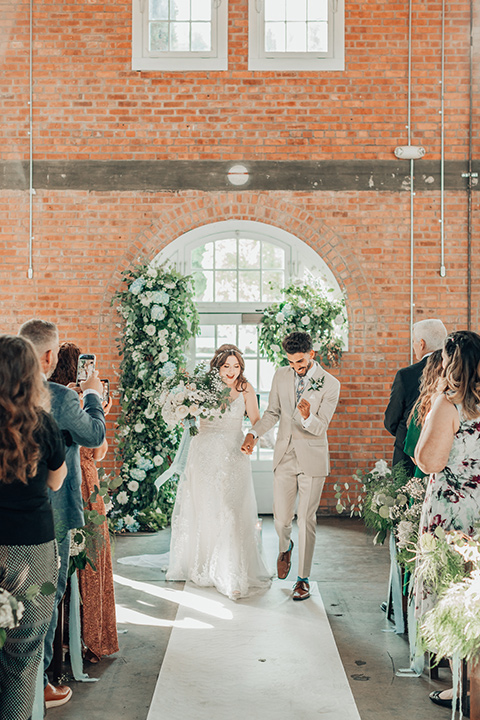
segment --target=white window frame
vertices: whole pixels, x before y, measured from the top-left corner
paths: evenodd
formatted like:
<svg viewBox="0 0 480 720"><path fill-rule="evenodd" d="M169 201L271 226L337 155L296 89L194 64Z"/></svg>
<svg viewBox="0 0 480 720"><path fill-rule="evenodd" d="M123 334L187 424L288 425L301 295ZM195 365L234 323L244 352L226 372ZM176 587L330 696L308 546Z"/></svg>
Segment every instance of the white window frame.
<svg viewBox="0 0 480 720"><path fill-rule="evenodd" d="M249 0L249 51L248 68L252 71L280 71L284 70L303 71L343 71L345 67L344 35L345 13L344 0L329 0L329 53L309 52L265 52L264 45L264 0Z"/></svg>
<svg viewBox="0 0 480 720"><path fill-rule="evenodd" d="M212 50L208 52L150 52L148 48L149 38L148 18L149 0L132 0L132 70L139 71L220 71L228 69L228 0L212 0Z"/></svg>

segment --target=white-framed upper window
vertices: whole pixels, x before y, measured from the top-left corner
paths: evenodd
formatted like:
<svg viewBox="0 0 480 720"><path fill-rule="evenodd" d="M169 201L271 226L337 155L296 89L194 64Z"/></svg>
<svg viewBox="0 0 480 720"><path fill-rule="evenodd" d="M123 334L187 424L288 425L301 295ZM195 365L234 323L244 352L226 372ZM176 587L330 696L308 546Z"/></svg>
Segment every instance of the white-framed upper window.
<svg viewBox="0 0 480 720"><path fill-rule="evenodd" d="M227 70L227 62L228 0L132 0L132 70L143 70L184 71Z"/></svg>
<svg viewBox="0 0 480 720"><path fill-rule="evenodd" d="M258 71L271 70L324 71L344 70L344 0L249 0L249 70Z"/></svg>

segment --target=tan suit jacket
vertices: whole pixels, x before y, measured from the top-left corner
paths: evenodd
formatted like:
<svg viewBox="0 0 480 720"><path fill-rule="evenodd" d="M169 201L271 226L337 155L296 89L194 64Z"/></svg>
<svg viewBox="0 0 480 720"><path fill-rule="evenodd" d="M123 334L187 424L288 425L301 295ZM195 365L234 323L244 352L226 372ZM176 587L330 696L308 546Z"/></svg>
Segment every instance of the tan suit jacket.
<svg viewBox="0 0 480 720"><path fill-rule="evenodd" d="M291 367L281 367L275 372L269 397L269 405L261 420L255 424L254 429L258 436L262 436L280 421L274 452L273 466L275 470L292 442L300 468L305 475L325 477L330 471L327 432L329 424L337 405L340 389L340 382L317 364L312 379L317 380L324 378L323 386L318 390L313 390L309 380L301 397L310 402L311 422L306 430L302 425L302 416L296 407L295 372Z"/></svg>

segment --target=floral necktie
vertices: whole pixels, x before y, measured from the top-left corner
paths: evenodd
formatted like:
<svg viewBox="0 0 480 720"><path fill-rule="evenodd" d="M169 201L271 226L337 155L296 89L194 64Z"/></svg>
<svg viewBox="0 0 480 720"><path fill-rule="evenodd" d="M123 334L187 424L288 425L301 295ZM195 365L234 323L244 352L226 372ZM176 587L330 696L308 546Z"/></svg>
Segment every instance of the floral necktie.
<svg viewBox="0 0 480 720"><path fill-rule="evenodd" d="M301 396L303 392L305 385L305 379L302 375L302 377L299 376L296 391L296 402L298 405Z"/></svg>

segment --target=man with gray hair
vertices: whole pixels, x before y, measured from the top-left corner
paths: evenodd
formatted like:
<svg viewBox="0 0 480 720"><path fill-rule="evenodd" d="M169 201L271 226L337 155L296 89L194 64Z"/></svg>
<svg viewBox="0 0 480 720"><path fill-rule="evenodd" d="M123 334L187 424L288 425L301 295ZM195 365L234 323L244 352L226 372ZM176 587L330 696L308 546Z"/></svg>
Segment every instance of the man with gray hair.
<svg viewBox="0 0 480 720"><path fill-rule="evenodd" d="M442 321L438 319L427 319L416 322L413 326L412 341L414 354L418 362L402 369L397 372L391 390L390 399L385 412L384 425L388 432L395 436L393 459L393 466L402 462L413 476L416 467L411 459L404 451L404 446L407 429L407 419L419 395L419 391L422 374L429 355L436 350L441 349L447 336L447 331Z"/></svg>
<svg viewBox="0 0 480 720"><path fill-rule="evenodd" d="M101 446L105 438L105 418L102 406L102 384L96 372L80 385L83 395L83 410L80 404L78 394L72 389L52 382L48 383L51 399L51 412L64 436L66 447L67 476L61 489L54 493L49 493L54 516L55 530L60 561L60 565L53 617L44 641L44 671L49 665L53 656L53 642L58 618L58 606L62 599L65 591L68 575L70 547L70 530L85 525L81 487L80 446L95 448ZM32 342L38 354L45 381L51 376L57 364L59 348L59 337L56 325L50 322L33 318L22 325L18 334ZM72 690L67 686L55 686L48 682L48 678L45 672L44 678L46 708L63 705L71 698Z"/></svg>

